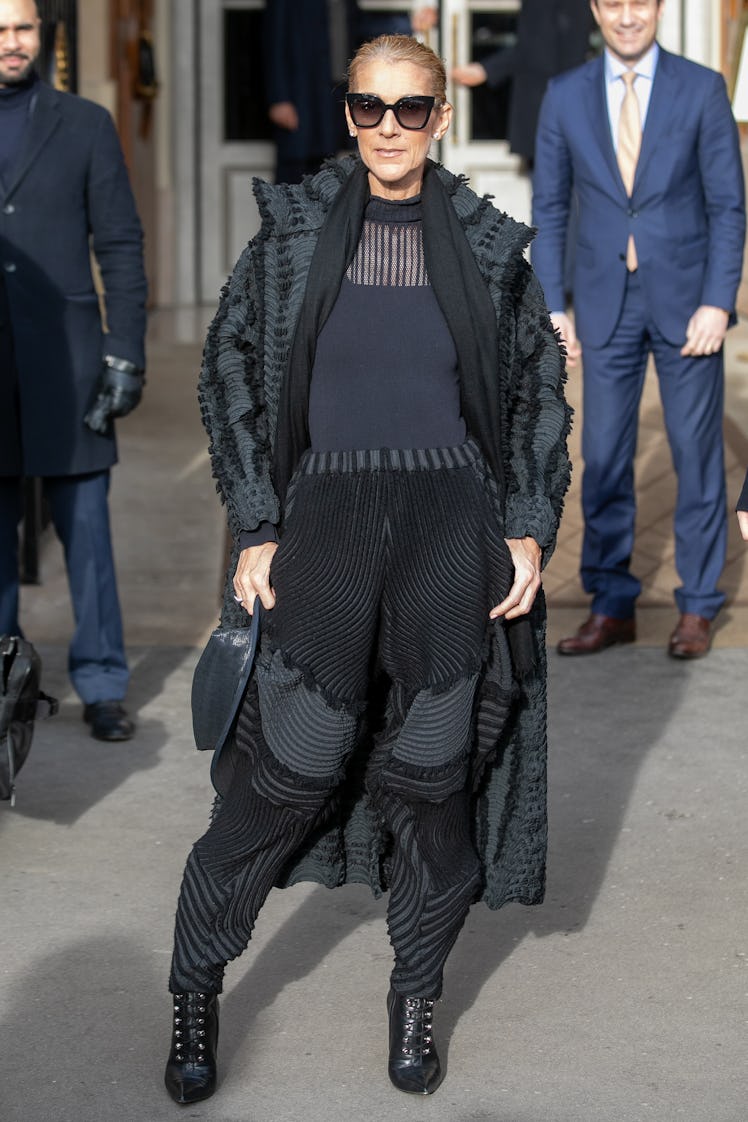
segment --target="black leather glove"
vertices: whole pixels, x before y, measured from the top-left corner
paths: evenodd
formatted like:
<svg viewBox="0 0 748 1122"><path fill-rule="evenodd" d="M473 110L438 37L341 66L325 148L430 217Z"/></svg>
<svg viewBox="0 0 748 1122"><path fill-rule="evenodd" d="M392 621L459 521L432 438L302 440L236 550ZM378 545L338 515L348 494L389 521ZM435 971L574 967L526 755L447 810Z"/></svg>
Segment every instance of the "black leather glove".
<svg viewBox="0 0 748 1122"><path fill-rule="evenodd" d="M104 359L104 367L99 380L96 399L84 418L84 422L92 431L105 435L111 431L112 418L125 416L135 408L141 399L145 379L143 371L130 361L108 355Z"/></svg>

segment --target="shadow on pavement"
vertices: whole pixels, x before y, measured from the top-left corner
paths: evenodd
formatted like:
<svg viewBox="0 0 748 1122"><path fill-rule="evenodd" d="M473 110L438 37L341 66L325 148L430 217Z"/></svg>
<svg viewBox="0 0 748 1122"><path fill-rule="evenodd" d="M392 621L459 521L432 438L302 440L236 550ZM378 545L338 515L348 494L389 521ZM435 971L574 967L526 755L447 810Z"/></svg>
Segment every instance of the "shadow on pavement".
<svg viewBox="0 0 748 1122"><path fill-rule="evenodd" d="M134 940L115 936L79 941L29 964L29 978L23 978L6 991L1 1029L3 1042L2 1118L6 1122L99 1122L103 1117L154 1122L157 1118L174 1116L175 1110L159 1085L163 1066L153 1055L154 1028L148 1021L152 994L160 980L147 977L147 956ZM167 1051L169 1026L167 1004L161 1036Z"/></svg>
<svg viewBox="0 0 748 1122"><path fill-rule="evenodd" d="M450 996L443 1020L445 1032L450 1033L461 1016L473 1007L484 984L525 937L576 932L585 926L605 877L641 767L675 713L688 683L690 667L669 660L662 651L627 648L612 649L592 657L568 658L549 652L549 852L546 899L542 906L529 908L513 905L496 915L483 908L474 909L449 961L445 990Z"/></svg>
<svg viewBox="0 0 748 1122"><path fill-rule="evenodd" d="M444 1056L455 1025L475 1004L484 985L525 937L575 932L584 927L604 879L641 765L675 712L688 681L689 668L668 660L662 652L621 648L590 659L564 659L552 653L549 657L550 733L550 850L546 902L540 907L510 906L495 914L483 907L474 908L447 964L444 1000L439 1019L439 1036ZM247 950L248 971L226 999L224 1012L230 1028L222 1040L222 1054L227 1064L249 1034L253 1018L289 984L312 972L340 942L352 935L360 925L383 916L386 904L364 895L353 900L347 892L336 891L334 905L330 904L329 890L318 887L284 923L268 946L252 961L252 946ZM389 947L383 934L382 1003L388 987Z"/></svg>
<svg viewBox="0 0 748 1122"><path fill-rule="evenodd" d="M93 740L82 718L82 705L73 692L67 679L65 651L61 648L40 648L43 665L43 688L60 700L60 711L53 719L37 722L31 752L17 782L17 801L12 813L69 825L119 787L134 773L155 768L159 764L161 750L189 709L189 689L176 697L164 697L166 680L188 660L195 661L198 653L193 648L173 647L152 647L131 653L132 678L126 705L137 722L136 736L129 742L109 743ZM158 701L158 718L149 712L149 705ZM0 812L0 829L6 817Z"/></svg>

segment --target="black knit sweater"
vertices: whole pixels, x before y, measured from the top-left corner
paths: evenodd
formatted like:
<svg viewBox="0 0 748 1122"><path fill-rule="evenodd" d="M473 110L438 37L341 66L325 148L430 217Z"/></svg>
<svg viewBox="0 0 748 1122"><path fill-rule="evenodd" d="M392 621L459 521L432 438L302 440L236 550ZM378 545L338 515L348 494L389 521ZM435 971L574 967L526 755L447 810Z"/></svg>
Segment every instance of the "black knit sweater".
<svg viewBox="0 0 748 1122"><path fill-rule="evenodd" d="M460 413L460 391L456 347L428 278L424 255L420 197L401 202L372 198L367 207L358 250L346 273L336 303L320 334L312 374L309 404L309 428L312 448L316 451L404 448L449 447L465 441L466 427Z"/></svg>

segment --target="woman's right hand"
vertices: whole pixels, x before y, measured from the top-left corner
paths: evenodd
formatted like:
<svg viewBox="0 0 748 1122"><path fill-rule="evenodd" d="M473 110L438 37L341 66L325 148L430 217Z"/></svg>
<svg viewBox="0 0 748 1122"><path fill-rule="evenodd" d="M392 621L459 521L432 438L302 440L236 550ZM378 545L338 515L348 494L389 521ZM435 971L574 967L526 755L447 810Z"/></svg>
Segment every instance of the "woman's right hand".
<svg viewBox="0 0 748 1122"><path fill-rule="evenodd" d="M278 542L267 542L260 545L249 547L241 551L233 580L235 598L251 616L253 612L255 597L259 595L263 608L270 609L275 605L275 595L270 584L270 569L273 558L278 546Z"/></svg>

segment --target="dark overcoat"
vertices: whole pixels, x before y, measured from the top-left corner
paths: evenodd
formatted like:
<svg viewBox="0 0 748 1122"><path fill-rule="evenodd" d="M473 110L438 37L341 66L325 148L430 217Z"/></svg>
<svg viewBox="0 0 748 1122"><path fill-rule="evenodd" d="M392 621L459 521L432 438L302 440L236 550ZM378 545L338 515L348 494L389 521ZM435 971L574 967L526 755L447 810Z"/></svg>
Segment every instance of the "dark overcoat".
<svg viewBox="0 0 748 1122"><path fill-rule="evenodd" d="M143 367L146 287L142 253L142 234L116 129L108 112L94 103L39 83L22 148L0 204L0 475L68 476L106 469L116 461L116 438L93 433L84 425L83 417L94 399L104 354L113 354ZM106 336L92 270L91 249L96 256L106 294Z"/></svg>
<svg viewBox="0 0 748 1122"><path fill-rule="evenodd" d="M342 73L335 73L331 56L327 0L267 0L264 19L264 59L266 95L268 104L292 102L298 111L299 127L294 131L275 129L275 136L280 160L300 161L334 155L349 142L342 106L346 89ZM354 0L346 0L347 41L346 62L359 40L358 9Z"/></svg>

